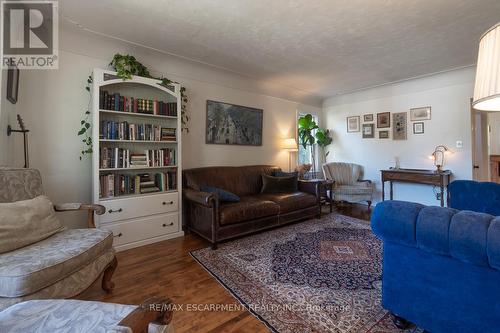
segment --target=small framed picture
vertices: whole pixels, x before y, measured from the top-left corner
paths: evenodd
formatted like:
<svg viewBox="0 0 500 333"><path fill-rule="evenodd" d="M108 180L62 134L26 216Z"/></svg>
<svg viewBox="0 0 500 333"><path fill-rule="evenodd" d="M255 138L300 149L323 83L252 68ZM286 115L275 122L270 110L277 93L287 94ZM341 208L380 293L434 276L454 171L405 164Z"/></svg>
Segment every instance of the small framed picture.
<svg viewBox="0 0 500 333"><path fill-rule="evenodd" d="M384 131L380 131L378 132L379 138L380 139L388 139L389 137L389 131L387 130L382 130Z"/></svg>
<svg viewBox="0 0 500 333"><path fill-rule="evenodd" d="M355 132L360 132L360 116L350 116L352 117L347 117L347 131L348 133Z"/></svg>
<svg viewBox="0 0 500 333"><path fill-rule="evenodd" d="M426 107L414 108L410 109L410 119L411 121L415 121L430 120L431 118L431 107L429 106L430 107Z"/></svg>
<svg viewBox="0 0 500 333"><path fill-rule="evenodd" d="M7 73L7 93L6 97L12 104L16 104L18 99L19 79L19 70L16 65L13 67L9 67Z"/></svg>
<svg viewBox="0 0 500 333"><path fill-rule="evenodd" d="M424 123L422 122L417 122L413 123L413 133L416 134L423 134L424 132Z"/></svg>
<svg viewBox="0 0 500 333"><path fill-rule="evenodd" d="M365 114L363 117L364 122L373 122L374 118L373 114Z"/></svg>
<svg viewBox="0 0 500 333"><path fill-rule="evenodd" d="M363 124L363 128L362 135L363 138L374 138L374 124Z"/></svg>
<svg viewBox="0 0 500 333"><path fill-rule="evenodd" d="M390 116L390 112L384 112L382 113L377 113L377 128L389 128L390 126L390 122L391 118Z"/></svg>

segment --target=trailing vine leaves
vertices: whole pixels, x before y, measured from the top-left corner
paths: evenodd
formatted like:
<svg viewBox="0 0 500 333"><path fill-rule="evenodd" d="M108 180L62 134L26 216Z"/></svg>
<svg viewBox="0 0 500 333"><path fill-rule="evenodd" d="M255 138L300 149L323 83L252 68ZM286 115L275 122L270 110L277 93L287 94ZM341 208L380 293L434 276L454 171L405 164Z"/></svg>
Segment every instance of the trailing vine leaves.
<svg viewBox="0 0 500 333"><path fill-rule="evenodd" d="M161 80L163 85L167 86L172 83L178 83L163 77L158 78L152 76L146 66L137 61L135 57L130 55L123 55L118 53L113 56L110 66L117 72L117 76L124 80L131 79L133 75L160 80ZM185 86L180 88L181 100L181 116L182 130L188 132L190 131L187 125L189 121L189 117L187 114L187 105L188 99Z"/></svg>
<svg viewBox="0 0 500 333"><path fill-rule="evenodd" d="M77 135L82 137L83 146L80 155L80 161L87 154L91 154L93 151L93 145L92 141L90 117L91 113L90 114L91 94L91 88L93 81L92 76L89 75L87 79L86 86L85 88L89 95L89 100L86 111L85 110L84 117L80 123L81 127L77 134Z"/></svg>

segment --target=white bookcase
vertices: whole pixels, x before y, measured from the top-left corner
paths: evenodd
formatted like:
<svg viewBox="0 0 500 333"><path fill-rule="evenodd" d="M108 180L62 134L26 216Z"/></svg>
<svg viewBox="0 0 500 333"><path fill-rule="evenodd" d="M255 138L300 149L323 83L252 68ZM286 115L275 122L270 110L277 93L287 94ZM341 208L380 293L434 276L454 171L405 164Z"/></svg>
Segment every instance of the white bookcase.
<svg viewBox="0 0 500 333"><path fill-rule="evenodd" d="M182 200L181 117L181 100L179 84L162 85L161 81L135 76L129 80L123 80L116 76L115 72L94 68L92 99L93 125L92 129L93 149L92 170L93 202L106 206L106 213L97 217L96 223L97 227L112 231L114 236L114 248L119 251L177 237L183 236L181 225ZM108 95L127 97L126 101L120 97L121 103L117 111L112 105L101 102L105 90ZM169 103L169 114L175 106L178 115L165 115L160 110L159 102ZM150 101L142 103L142 112L135 112L131 98ZM144 158L145 154L148 165L130 166L132 160ZM154 126L156 137L139 135L146 132L144 128ZM107 163L102 161L101 152L106 147ZM171 141L162 140L161 128L167 131L164 138ZM172 129L175 129L175 138L171 138ZM153 110L153 114L145 112L144 109ZM175 164L173 158L169 159L165 156L175 156ZM132 141L131 134L136 135ZM173 187L173 179L177 183ZM143 185L136 186L142 181Z"/></svg>

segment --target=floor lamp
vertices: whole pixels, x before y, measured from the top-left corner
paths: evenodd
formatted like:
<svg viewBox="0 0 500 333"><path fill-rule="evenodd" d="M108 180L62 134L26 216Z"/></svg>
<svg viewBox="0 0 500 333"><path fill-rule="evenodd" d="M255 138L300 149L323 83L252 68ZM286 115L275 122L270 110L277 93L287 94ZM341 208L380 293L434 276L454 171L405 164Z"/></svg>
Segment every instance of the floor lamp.
<svg viewBox="0 0 500 333"><path fill-rule="evenodd" d="M288 139L284 139L283 145L283 149L287 150L288 152L288 171L290 172L292 171L291 162L291 156L293 152L297 152L298 150L297 142L295 138L286 138Z"/></svg>

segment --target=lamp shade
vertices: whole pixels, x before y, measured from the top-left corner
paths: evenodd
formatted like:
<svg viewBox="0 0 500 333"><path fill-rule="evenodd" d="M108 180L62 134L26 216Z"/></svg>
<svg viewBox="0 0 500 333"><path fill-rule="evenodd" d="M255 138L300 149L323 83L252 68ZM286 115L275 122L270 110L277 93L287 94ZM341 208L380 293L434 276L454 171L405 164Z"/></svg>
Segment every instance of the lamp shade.
<svg viewBox="0 0 500 333"><path fill-rule="evenodd" d="M488 30L480 39L475 83L473 105L475 109L487 111L500 111L500 23L498 23Z"/></svg>
<svg viewBox="0 0 500 333"><path fill-rule="evenodd" d="M286 149L292 151L298 151L297 142L295 138L288 138L283 140L283 147L281 148Z"/></svg>

